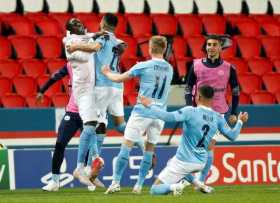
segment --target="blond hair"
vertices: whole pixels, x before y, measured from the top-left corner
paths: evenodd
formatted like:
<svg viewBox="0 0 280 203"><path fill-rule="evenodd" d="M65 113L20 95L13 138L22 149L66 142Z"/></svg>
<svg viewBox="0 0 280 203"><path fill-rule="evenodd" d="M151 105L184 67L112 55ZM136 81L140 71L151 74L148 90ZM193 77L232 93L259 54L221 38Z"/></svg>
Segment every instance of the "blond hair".
<svg viewBox="0 0 280 203"><path fill-rule="evenodd" d="M149 41L150 49L152 54L164 54L165 51L167 46L167 40L164 36L156 35L158 36L153 36Z"/></svg>

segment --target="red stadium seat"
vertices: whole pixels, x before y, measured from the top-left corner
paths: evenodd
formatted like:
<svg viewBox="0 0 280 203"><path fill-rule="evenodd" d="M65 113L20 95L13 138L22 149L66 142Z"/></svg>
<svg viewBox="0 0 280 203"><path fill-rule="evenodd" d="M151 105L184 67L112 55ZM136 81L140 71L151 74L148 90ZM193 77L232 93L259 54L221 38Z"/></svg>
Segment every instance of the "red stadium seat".
<svg viewBox="0 0 280 203"><path fill-rule="evenodd" d="M211 34L225 34L226 30L226 21L224 17L219 15L203 15L201 16L202 20L206 33Z"/></svg>
<svg viewBox="0 0 280 203"><path fill-rule="evenodd" d="M131 93L127 95L126 94L126 98L128 102L128 105L133 106L136 104L137 100L138 93Z"/></svg>
<svg viewBox="0 0 280 203"><path fill-rule="evenodd" d="M22 96L28 96L33 95L37 93L37 84L34 78L29 76L18 76L13 79L13 83L15 87L17 93Z"/></svg>
<svg viewBox="0 0 280 203"><path fill-rule="evenodd" d="M262 37L261 39L263 47L264 47L267 57L272 58L272 59L275 58L280 58L280 37Z"/></svg>
<svg viewBox="0 0 280 203"><path fill-rule="evenodd" d="M46 65L42 60L34 59L25 59L27 60L22 60L21 62L23 69L26 74L26 75L31 76L35 78L42 75L46 74Z"/></svg>
<svg viewBox="0 0 280 203"><path fill-rule="evenodd" d="M8 93L11 93L12 91L12 82L9 78L1 76L0 77L0 96L2 96Z"/></svg>
<svg viewBox="0 0 280 203"><path fill-rule="evenodd" d="M279 105L280 103L280 92L277 92L275 95L276 99Z"/></svg>
<svg viewBox="0 0 280 203"><path fill-rule="evenodd" d="M61 56L62 50L62 41L60 38L53 36L41 36L37 38L37 42L41 51L43 58L48 58L46 59L53 58L58 58Z"/></svg>
<svg viewBox="0 0 280 203"><path fill-rule="evenodd" d="M62 83L62 82L60 79L59 81L55 81L57 82L53 84L45 93L45 95L49 96L50 97L51 97L56 94L59 93L61 93ZM42 85L46 83L47 80L49 80L49 75L43 75L45 76L41 76L37 78L37 82L40 87L42 87Z"/></svg>
<svg viewBox="0 0 280 203"><path fill-rule="evenodd" d="M224 16L226 17L226 18L229 23L230 23L231 27L235 28L236 24L240 22L253 22L254 24L255 20L251 18L246 15L238 14L228 14Z"/></svg>
<svg viewBox="0 0 280 203"><path fill-rule="evenodd" d="M70 80L69 82L70 78L69 76L65 76L62 80L63 86L65 90L66 93L69 93L69 90L71 90L71 86L73 85L69 84Z"/></svg>
<svg viewBox="0 0 280 203"><path fill-rule="evenodd" d="M10 95L6 95L1 97L2 103L4 108L20 108L25 107L26 103L25 99L23 99L25 98L19 95L12 94Z"/></svg>
<svg viewBox="0 0 280 203"><path fill-rule="evenodd" d="M61 108L66 106L69 100L69 96L67 94L63 93L61 93L57 94L59 93L55 94L51 97L53 103L55 107L59 107Z"/></svg>
<svg viewBox="0 0 280 203"><path fill-rule="evenodd" d="M57 58L58 59L50 59L46 61L49 72L52 74L54 73L61 68L67 63L66 60Z"/></svg>
<svg viewBox="0 0 280 203"><path fill-rule="evenodd" d="M135 39L131 37L120 37L120 39L124 41L128 46L125 50L123 54L122 53L122 58L135 58L137 53L137 43Z"/></svg>
<svg viewBox="0 0 280 203"><path fill-rule="evenodd" d="M263 58L253 58L255 59L251 59L248 61L248 65L250 68L251 72L259 76L265 75L264 74L272 71L273 64L268 60Z"/></svg>
<svg viewBox="0 0 280 203"><path fill-rule="evenodd" d="M256 57L260 56L261 47L261 43L256 38L252 37L237 37L235 38L239 49L243 58L248 59L253 58L251 57Z"/></svg>
<svg viewBox="0 0 280 203"><path fill-rule="evenodd" d="M45 13L41 12L27 12L29 13L25 13L24 16L28 19L34 23L41 21L48 20L51 18Z"/></svg>
<svg viewBox="0 0 280 203"><path fill-rule="evenodd" d="M35 58L36 54L37 54L36 43L35 39L33 37L27 36L11 36L9 38L15 50L17 58L22 59L26 59Z"/></svg>
<svg viewBox="0 0 280 203"><path fill-rule="evenodd" d="M175 37L173 40L172 49L173 47L173 52L176 58L184 58L187 54L187 43L184 38L179 37Z"/></svg>
<svg viewBox="0 0 280 203"><path fill-rule="evenodd" d="M9 26L11 30L12 28L13 33L17 35L35 35L37 34L34 27L33 23L27 19L23 18L25 19L19 20L13 20L9 21L8 27Z"/></svg>
<svg viewBox="0 0 280 203"><path fill-rule="evenodd" d="M246 104L250 104L251 102L250 96L242 92L241 92L239 96L239 103L245 105Z"/></svg>
<svg viewBox="0 0 280 203"><path fill-rule="evenodd" d="M6 59L10 58L10 57L12 53L12 47L10 42L7 38L0 36L0 59Z"/></svg>
<svg viewBox="0 0 280 203"><path fill-rule="evenodd" d="M242 74L238 76L238 79L241 87L241 91L247 94L249 94L257 90L260 90L261 88L262 82L260 78L256 75L251 73L246 73L248 74Z"/></svg>
<svg viewBox="0 0 280 203"><path fill-rule="evenodd" d="M22 66L16 61L12 60L0 60L0 75L10 78L12 78L20 74L21 74L22 70Z"/></svg>
<svg viewBox="0 0 280 203"><path fill-rule="evenodd" d="M191 55L195 58L200 58L205 56L205 54L202 50L204 42L205 42L205 38L201 36L199 37L191 37L187 38L187 40L191 53Z"/></svg>
<svg viewBox="0 0 280 203"><path fill-rule="evenodd" d="M66 24L73 16L71 13L49 13L49 15L48 13L49 17L57 21L62 29L63 30L67 29L65 28Z"/></svg>
<svg viewBox="0 0 280 203"><path fill-rule="evenodd" d="M192 15L178 15L177 17L184 37L187 38L191 36L194 36L201 35L203 30L203 25L201 20L199 17Z"/></svg>
<svg viewBox="0 0 280 203"><path fill-rule="evenodd" d="M230 58L225 60L235 66L237 73L238 74L247 73L249 70L248 65L246 61L240 58Z"/></svg>
<svg viewBox="0 0 280 203"><path fill-rule="evenodd" d="M264 84L268 92L275 93L279 91L280 91L280 73L268 73L264 75L263 75L262 79L263 79Z"/></svg>
<svg viewBox="0 0 280 203"><path fill-rule="evenodd" d="M42 35L51 36L55 36L59 35L60 36L64 34L66 29L62 29L62 28L58 22L58 21L50 19L49 20L45 20L37 22L36 25L39 31Z"/></svg>
<svg viewBox="0 0 280 203"><path fill-rule="evenodd" d="M51 106L51 102L50 98L45 95L44 96L42 102L37 102L36 99L36 95L31 95L33 96L28 96L24 99L26 99L27 106L31 108L46 108Z"/></svg>
<svg viewBox="0 0 280 203"><path fill-rule="evenodd" d="M132 31L133 36L137 38L140 37L150 37L152 34L152 20L149 16L141 14L135 14L133 15L127 15L127 17L130 27Z"/></svg>
<svg viewBox="0 0 280 203"><path fill-rule="evenodd" d="M138 44L141 51L143 57L147 59L148 58L150 57L149 50L149 42L148 44L149 38L142 38L140 39L136 39L138 40Z"/></svg>
<svg viewBox="0 0 280 203"><path fill-rule="evenodd" d="M223 50L221 54L222 58L226 58L235 57L236 55L237 45L235 40L233 38L232 42L232 46L229 47Z"/></svg>
<svg viewBox="0 0 280 203"><path fill-rule="evenodd" d="M117 15L118 19L118 23L116 28L115 30L115 34L118 35L128 35L126 34L127 30L127 18L126 20L125 16L121 15Z"/></svg>
<svg viewBox="0 0 280 203"><path fill-rule="evenodd" d="M258 24L260 25L272 22L277 22L277 20L271 15L255 14L251 15L250 14L250 18L253 18L256 22L260 23Z"/></svg>
<svg viewBox="0 0 280 203"><path fill-rule="evenodd" d="M192 61L192 59L188 58L190 59L177 59L176 62L176 67L178 74L180 78L185 77L187 74L187 63Z"/></svg>
<svg viewBox="0 0 280 203"><path fill-rule="evenodd" d="M253 104L275 104L276 101L274 95L268 92L264 91L257 91L259 92L255 92L250 94L251 98Z"/></svg>
<svg viewBox="0 0 280 203"><path fill-rule="evenodd" d="M261 26L264 31L267 35L274 36L278 36L279 38L280 34L280 23L270 22L266 22L263 24L261 24Z"/></svg>
<svg viewBox="0 0 280 203"><path fill-rule="evenodd" d="M86 27L89 32L98 32L100 29L100 22L98 21L94 21L90 19L86 19L88 20L84 20L83 23L85 27Z"/></svg>
<svg viewBox="0 0 280 203"><path fill-rule="evenodd" d="M79 20L80 18L80 21L84 23L86 20L90 20L96 22L100 22L101 19L102 18L94 13L75 13L74 16L78 18Z"/></svg>
<svg viewBox="0 0 280 203"><path fill-rule="evenodd" d="M165 14L154 14L153 16L152 14L153 22L154 22L157 29L158 34L163 35L168 35L175 36L177 32L177 20L174 16Z"/></svg>
<svg viewBox="0 0 280 203"><path fill-rule="evenodd" d="M135 58L121 58L120 65L120 66L122 70L122 71L126 71L130 69L132 66L136 64L137 60L136 56Z"/></svg>
<svg viewBox="0 0 280 203"><path fill-rule="evenodd" d="M137 93L137 89L139 89L139 81L135 79L131 79L124 82L124 95L127 95L133 93Z"/></svg>
<svg viewBox="0 0 280 203"><path fill-rule="evenodd" d="M280 73L280 59L277 59L273 61L274 66L277 72Z"/></svg>
<svg viewBox="0 0 280 203"><path fill-rule="evenodd" d="M249 37L255 37L260 35L261 34L260 30L260 26L255 22L245 21L247 22L238 22L236 25L237 28L241 34L241 35Z"/></svg>

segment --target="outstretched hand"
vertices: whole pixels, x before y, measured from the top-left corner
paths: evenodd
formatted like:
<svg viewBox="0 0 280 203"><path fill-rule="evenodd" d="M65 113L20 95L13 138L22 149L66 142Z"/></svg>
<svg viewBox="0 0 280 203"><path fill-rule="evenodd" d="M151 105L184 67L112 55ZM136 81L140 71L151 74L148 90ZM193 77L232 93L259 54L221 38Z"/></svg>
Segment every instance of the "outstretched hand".
<svg viewBox="0 0 280 203"><path fill-rule="evenodd" d="M149 107L151 105L152 101L152 100L146 97L141 95L140 97L140 101L145 107Z"/></svg>
<svg viewBox="0 0 280 203"><path fill-rule="evenodd" d="M238 114L238 119L242 121L243 123L247 122L247 121L249 117L248 113L246 112L240 112L239 116Z"/></svg>
<svg viewBox="0 0 280 203"><path fill-rule="evenodd" d="M230 125L234 125L237 121L237 116L235 115L230 115L229 117L229 121Z"/></svg>
<svg viewBox="0 0 280 203"><path fill-rule="evenodd" d="M107 74L111 72L111 71L109 66L107 65L106 65L102 67L101 71L105 76L109 75Z"/></svg>

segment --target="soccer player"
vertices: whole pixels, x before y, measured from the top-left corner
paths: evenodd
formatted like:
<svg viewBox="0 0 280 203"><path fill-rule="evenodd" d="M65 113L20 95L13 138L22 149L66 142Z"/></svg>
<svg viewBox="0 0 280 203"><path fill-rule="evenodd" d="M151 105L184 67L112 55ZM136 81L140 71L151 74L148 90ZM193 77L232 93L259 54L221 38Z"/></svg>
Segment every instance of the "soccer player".
<svg viewBox="0 0 280 203"><path fill-rule="evenodd" d="M61 163L62 165L65 149L69 142L78 130L82 131L83 124L82 120L79 115L78 108L76 104L71 90L72 82L72 68L70 67L70 63L68 63L62 67L39 89L39 93L37 95L37 102L42 102L45 91L55 83L63 78L68 75L69 76L69 80L70 98L66 107L66 111L64 116L59 125L57 138L54 152L52 160L52 178L50 182L45 186L42 189L46 191L55 191L59 190L59 184L60 176L59 178ZM104 183L103 185L97 178L94 183L95 185L100 187L104 187ZM94 188L93 184L90 188Z"/></svg>
<svg viewBox="0 0 280 203"><path fill-rule="evenodd" d="M229 36L225 35L208 35L205 44L202 49L206 52L207 58L195 59L192 66L189 71L186 83L185 93L186 105L192 105L195 97L198 92L199 87L203 85L209 85L213 87L215 92L212 105L212 108L223 115L228 112L229 108L226 101L226 94L228 83L232 90L232 103L230 115L229 122L232 126L237 120L237 111L239 100L239 86L237 78L237 74L234 66L227 62L221 58L221 54L222 50L227 48L232 45ZM199 180L204 183L206 179L212 164L213 160L213 148L216 142L217 136L220 134L218 133L213 138L209 147L207 163L202 171L200 175ZM191 182L195 178L190 175L186 179Z"/></svg>
<svg viewBox="0 0 280 203"><path fill-rule="evenodd" d="M120 181L124 171L128 163L129 155L131 149L135 143L142 139L143 132L146 132L147 136L147 140L143 157L140 166L138 179L133 189L133 193L141 193L142 187L146 176L151 166L154 149L164 125L164 122L158 119L148 113L146 108L138 102L134 107L126 127L124 134L124 140L117 158L115 169L113 173L113 181L105 193L108 194L120 191ZM162 108L166 108L167 99L173 74L173 68L168 62L164 60L163 55L165 52L167 44L166 38L162 36L153 36L149 41L149 52L152 59L138 63L125 73L119 74L112 72L108 66L102 69L103 74L112 81L117 82L122 82L133 77L137 77L140 78L140 86L139 95L144 95L152 100L154 105Z"/></svg>
<svg viewBox="0 0 280 203"><path fill-rule="evenodd" d="M223 116L211 108L214 95L214 90L212 87L205 85L201 85L198 91L197 100L197 107L188 106L172 112L168 112L153 105L151 100L144 97L141 98L141 102L149 109L151 114L158 118L168 122L183 122L183 135L176 153L174 157L168 161L167 165L160 173L150 190L152 195L161 195L171 192L175 195L179 195L183 192L184 184L178 181L182 179L188 174L195 172L201 171L206 163L208 156L208 148L211 143L212 138L215 136L217 129L230 140L235 140L238 136L244 122L248 121L248 116L247 112L239 114L237 123L233 129L232 129L226 125L226 121ZM194 179L193 184L198 187L203 188L207 192L207 186Z"/></svg>

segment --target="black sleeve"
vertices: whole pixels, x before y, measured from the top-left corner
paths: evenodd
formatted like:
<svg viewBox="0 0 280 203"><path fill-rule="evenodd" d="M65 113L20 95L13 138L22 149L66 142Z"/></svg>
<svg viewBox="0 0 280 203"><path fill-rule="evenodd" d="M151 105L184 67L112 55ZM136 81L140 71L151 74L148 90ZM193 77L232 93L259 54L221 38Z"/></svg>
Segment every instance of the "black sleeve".
<svg viewBox="0 0 280 203"><path fill-rule="evenodd" d="M238 81L237 76L236 70L232 67L231 66L230 73L229 84L230 84L232 92L232 103L231 114L233 115L237 115L237 110L239 103L239 98L240 90Z"/></svg>
<svg viewBox="0 0 280 203"><path fill-rule="evenodd" d="M51 86L57 81L60 80L67 75L68 75L68 73L67 66L65 65L55 73L52 76L41 88L40 86L39 92L42 93L43 93Z"/></svg>
<svg viewBox="0 0 280 203"><path fill-rule="evenodd" d="M192 91L193 87L196 83L197 79L195 73L194 74L194 69L193 65L192 65L189 70L188 73L186 82L185 93L185 98L186 104L187 106L191 106L192 104Z"/></svg>

